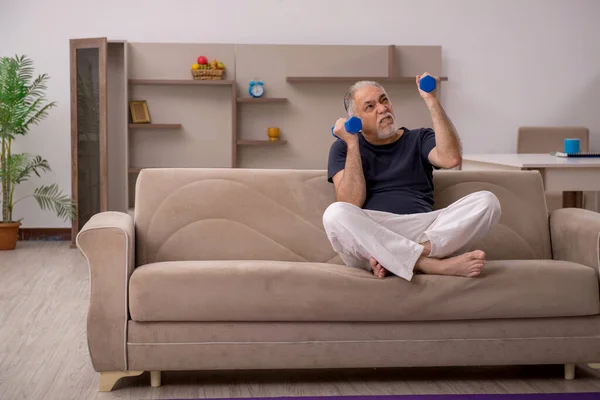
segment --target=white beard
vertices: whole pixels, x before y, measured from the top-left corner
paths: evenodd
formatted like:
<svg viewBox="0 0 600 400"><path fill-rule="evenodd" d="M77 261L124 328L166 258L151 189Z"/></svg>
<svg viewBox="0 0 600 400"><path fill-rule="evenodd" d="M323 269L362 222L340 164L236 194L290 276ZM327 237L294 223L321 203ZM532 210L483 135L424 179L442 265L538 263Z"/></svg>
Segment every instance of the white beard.
<svg viewBox="0 0 600 400"><path fill-rule="evenodd" d="M387 114L383 116L382 115L381 119L388 117L392 118L392 123L386 126L387 127L381 127L378 123L377 134L378 139L382 140L387 139L394 135L398 128L395 120L394 116L390 114Z"/></svg>

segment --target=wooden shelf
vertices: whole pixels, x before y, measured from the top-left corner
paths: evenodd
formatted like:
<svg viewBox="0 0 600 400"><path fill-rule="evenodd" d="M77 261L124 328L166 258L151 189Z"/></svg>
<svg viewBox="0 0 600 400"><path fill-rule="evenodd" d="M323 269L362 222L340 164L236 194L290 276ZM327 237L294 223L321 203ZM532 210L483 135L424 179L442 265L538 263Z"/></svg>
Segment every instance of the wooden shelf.
<svg viewBox="0 0 600 400"><path fill-rule="evenodd" d="M353 81L368 80L372 80L380 82L397 83L415 83L415 76L410 77L286 77L286 81L291 83L314 82L342 82ZM447 81L449 77L440 77L440 81Z"/></svg>
<svg viewBox="0 0 600 400"><path fill-rule="evenodd" d="M151 130L162 129L180 129L182 126L182 124L176 123L154 123L146 124L139 123L135 124L128 124L129 129L147 129Z"/></svg>
<svg viewBox="0 0 600 400"><path fill-rule="evenodd" d="M280 145L287 144L287 140L284 140L280 139L275 141L265 140L237 140L237 145L267 145L271 146L276 145Z"/></svg>
<svg viewBox="0 0 600 400"><path fill-rule="evenodd" d="M237 100L238 103L285 103L289 100L286 98L271 98L267 97L263 98L263 97L258 98L246 97L238 97Z"/></svg>
<svg viewBox="0 0 600 400"><path fill-rule="evenodd" d="M129 79L129 84L146 85L231 85L235 82L232 80L201 80L187 79L181 80L159 79Z"/></svg>

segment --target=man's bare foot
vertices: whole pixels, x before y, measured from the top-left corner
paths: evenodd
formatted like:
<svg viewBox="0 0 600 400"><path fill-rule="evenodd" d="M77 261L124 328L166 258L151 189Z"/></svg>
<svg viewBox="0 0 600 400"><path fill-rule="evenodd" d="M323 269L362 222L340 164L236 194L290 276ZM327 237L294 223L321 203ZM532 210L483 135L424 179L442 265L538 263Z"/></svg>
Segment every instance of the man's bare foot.
<svg viewBox="0 0 600 400"><path fill-rule="evenodd" d="M486 256L484 252L480 250L477 250L450 258L444 259L438 259L421 256L415 266L415 271L419 271L426 274L459 276L468 277L474 277L480 274L486 262Z"/></svg>
<svg viewBox="0 0 600 400"><path fill-rule="evenodd" d="M371 257L370 256L369 262L375 276L379 278L383 278L387 276L390 272L384 268L375 258Z"/></svg>

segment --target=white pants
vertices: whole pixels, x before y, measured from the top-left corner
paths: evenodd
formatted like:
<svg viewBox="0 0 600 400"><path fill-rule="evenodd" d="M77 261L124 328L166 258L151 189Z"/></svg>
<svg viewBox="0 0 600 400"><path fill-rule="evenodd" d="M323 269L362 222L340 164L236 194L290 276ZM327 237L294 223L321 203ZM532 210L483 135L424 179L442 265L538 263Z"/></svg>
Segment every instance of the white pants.
<svg viewBox="0 0 600 400"><path fill-rule="evenodd" d="M422 243L429 241L431 246L430 258L443 258L474 250L473 246L479 241L500 218L501 210L497 197L489 191L479 191L463 197L445 208L427 213L401 215L378 211L366 210L345 202L335 202L326 209L323 216L323 224L331 244L347 266L371 270L369 260L372 256L386 269L396 275L409 281L412 279L414 266L424 250Z"/></svg>

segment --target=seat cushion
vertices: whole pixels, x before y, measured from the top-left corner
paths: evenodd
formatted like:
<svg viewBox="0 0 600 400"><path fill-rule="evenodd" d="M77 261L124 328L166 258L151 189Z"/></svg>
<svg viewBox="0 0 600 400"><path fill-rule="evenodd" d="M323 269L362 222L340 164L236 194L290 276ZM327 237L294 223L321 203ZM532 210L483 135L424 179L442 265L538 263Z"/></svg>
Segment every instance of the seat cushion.
<svg viewBox="0 0 600 400"><path fill-rule="evenodd" d="M600 311L597 271L589 267L569 262L549 260L509 260L489 261L478 278L467 278L416 274L411 282L394 276L383 279L376 278L369 272L340 265L321 263L247 260L249 261L176 261L147 264L136 268L130 279L130 314L134 321L409 321L553 317L597 315Z"/></svg>

